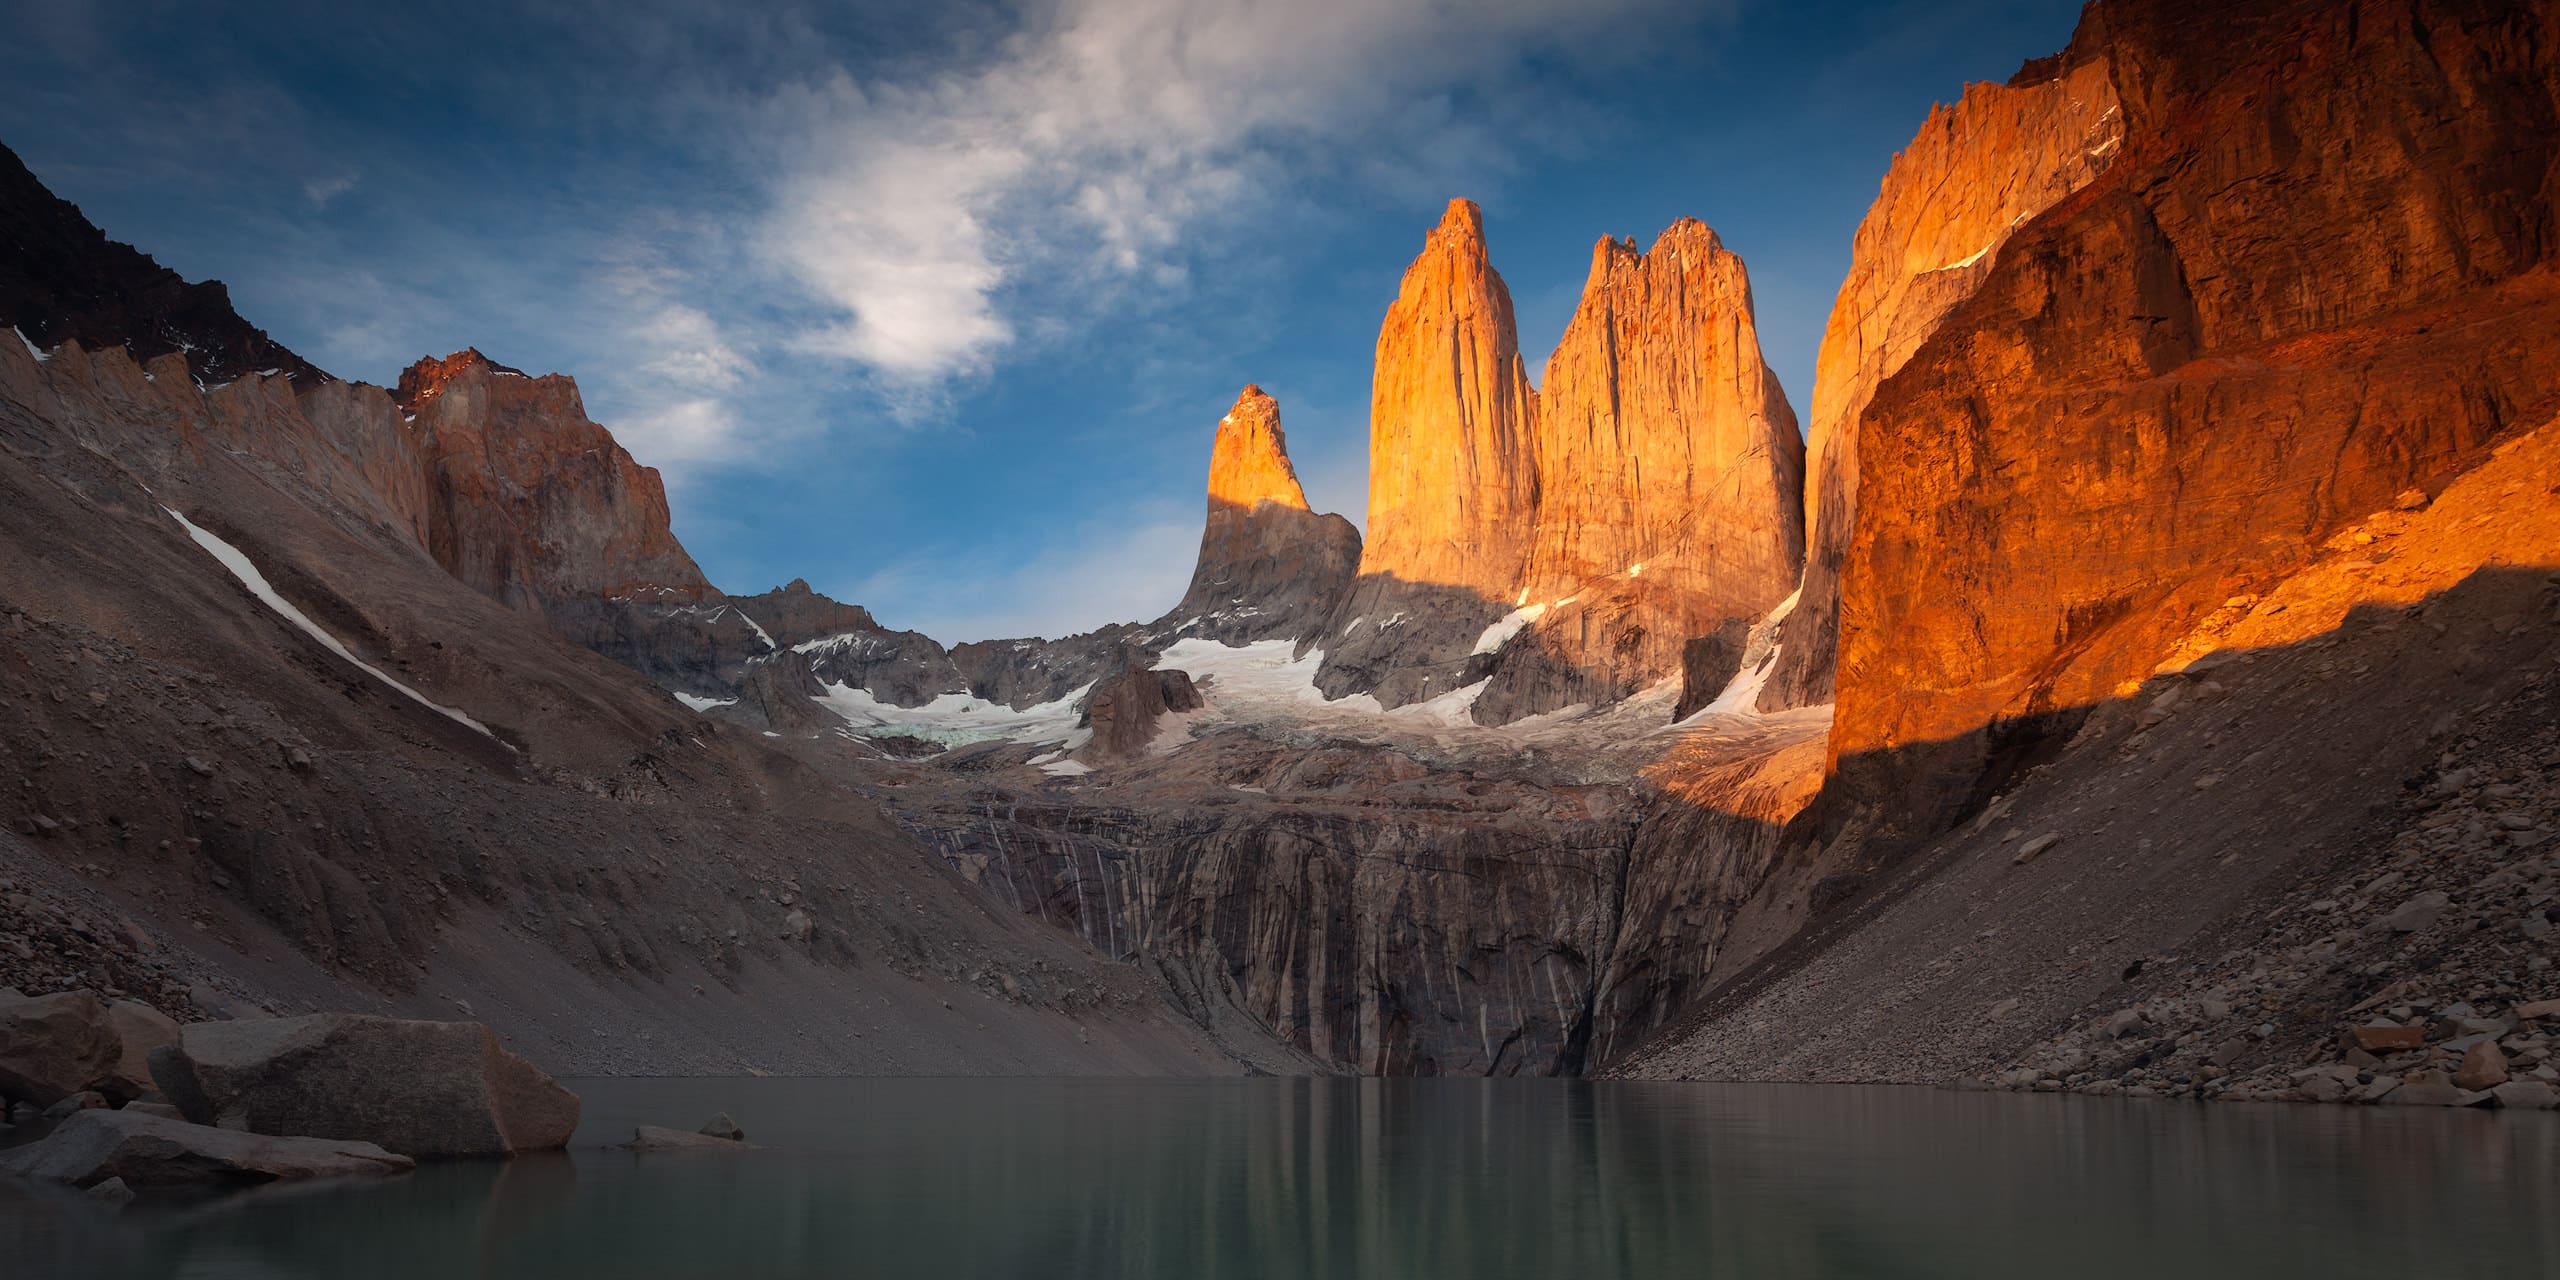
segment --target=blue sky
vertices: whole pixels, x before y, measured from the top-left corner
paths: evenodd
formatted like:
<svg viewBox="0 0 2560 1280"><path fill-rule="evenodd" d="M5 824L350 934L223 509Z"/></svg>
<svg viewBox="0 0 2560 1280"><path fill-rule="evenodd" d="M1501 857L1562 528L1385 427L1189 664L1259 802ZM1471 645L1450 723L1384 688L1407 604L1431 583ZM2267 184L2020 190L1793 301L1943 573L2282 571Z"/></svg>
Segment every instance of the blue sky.
<svg viewBox="0 0 2560 1280"><path fill-rule="evenodd" d="M1809 401L1814 353L1859 220L1889 160L1936 103L2065 44L2079 7L2062 0L1663 3L1659 0L1074 0L754 6L599 0L506 7L0 2L0 139L97 223L190 277L226 280L243 314L335 374L387 384L413 358L476 345L504 363L577 375L592 414L669 480L679 536L724 589L755 592L794 577L947 641L1072 630L1159 613L1179 596L1198 537L1210 432L1244 382L1274 393L1313 505L1363 515L1369 375L1377 324L1423 234L1453 194L1482 202L1495 263L1511 285L1533 378L1570 315L1599 235L1651 237L1683 214L1706 220L1751 267L1764 346L1800 413Z"/></svg>

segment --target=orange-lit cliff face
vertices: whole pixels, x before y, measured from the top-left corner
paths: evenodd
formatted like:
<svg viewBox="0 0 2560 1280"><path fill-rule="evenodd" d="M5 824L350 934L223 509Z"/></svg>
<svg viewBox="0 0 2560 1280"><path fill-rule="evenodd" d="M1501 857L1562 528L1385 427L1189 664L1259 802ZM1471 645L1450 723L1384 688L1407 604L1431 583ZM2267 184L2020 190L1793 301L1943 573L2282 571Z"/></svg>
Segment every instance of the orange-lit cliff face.
<svg viewBox="0 0 2560 1280"><path fill-rule="evenodd" d="M1371 416L1370 538L1363 554L1362 576L1474 589L1498 599L1514 589L1526 554L1539 485L1530 457L1535 398L1518 351L1513 306L1505 283L1489 262L1480 209L1472 200L1454 200L1403 278L1398 297L1388 310L1377 344Z"/></svg>
<svg viewBox="0 0 2560 1280"><path fill-rule="evenodd" d="M1300 639L1319 631L1356 574L1362 547L1357 529L1341 516L1310 511L1288 455L1277 402L1257 386L1247 385L1217 427L1209 470L1206 521L1193 579L1167 624L1188 624L1183 634L1233 643L1272 638Z"/></svg>
<svg viewBox="0 0 2560 1280"><path fill-rule="evenodd" d="M1683 643L1733 618L1758 619L1794 590L1803 557L1803 447L1792 408L1762 356L1745 265L1703 223L1684 218L1662 233L1647 251L1605 237L1597 244L1581 303L1549 361L1536 405L1535 462L1539 491L1535 533L1515 599L1544 611L1496 660L1492 684L1478 700L1479 717L1491 720L1622 698L1679 669Z"/></svg>
<svg viewBox="0 0 2560 1280"><path fill-rule="evenodd" d="M1214 439L1208 486L1209 502L1249 510L1265 502L1297 510L1307 510L1307 503L1287 451L1277 402L1257 385L1248 384L1220 423Z"/></svg>
<svg viewBox="0 0 2560 1280"><path fill-rule="evenodd" d="M2560 407L2560 279L2553 264L2560 151L2560 4L2493 6L2413 0L2371 5L2269 4L2238 11L2168 0L2092 6L2066 62L2110 67L2125 125L2120 157L2087 187L2026 224L1999 250L1979 286L1875 393L1857 427L1857 521L1842 566L1835 758L1858 793L1922 830L1962 805L1974 782L2096 701L2123 694L2202 618L2296 566L2330 533L2473 465L2488 446ZM2499 556L2501 529L2489 521L2476 530L2484 563Z"/></svg>
<svg viewBox="0 0 2560 1280"><path fill-rule="evenodd" d="M448 571L472 586L518 608L537 609L562 602L639 594L690 599L710 594L710 585L673 535L663 486L655 470L638 465L604 428L588 420L574 380L562 375L527 376L468 350L440 359L422 360L403 373L393 396L411 422L433 497L429 550Z"/></svg>
<svg viewBox="0 0 2560 1280"><path fill-rule="evenodd" d="M1731 617L1758 618L1792 591L1803 554L1802 449L1792 410L1761 357L1746 270L1704 224L1683 219L1646 250L1602 239L1579 308L1550 363L1546 392L1531 389L1520 364L1509 296L1488 258L1477 206L1458 200L1427 239L1381 329L1372 413L1370 540L1358 588L1337 617L1321 682L1330 695L1370 691L1390 707L1490 680L1473 702L1476 719L1493 724L1571 704L1615 701L1678 669L1682 643ZM1487 630L1514 609L1532 614L1519 629Z"/></svg>
<svg viewBox="0 0 2560 1280"><path fill-rule="evenodd" d="M1832 696L1840 565L1852 531L1859 474L1858 420L1881 381L1898 370L1957 306L1983 284L2019 227L2105 172L2122 144L2122 115L2105 58L2086 55L2073 63L2032 66L2007 85L1973 84L1954 107L1939 106L1891 166L1853 241L1850 272L1840 290L1819 350L1809 421L1811 544L1799 605L1781 626L1779 662L1762 691L1761 706L1770 710L1828 702Z"/></svg>

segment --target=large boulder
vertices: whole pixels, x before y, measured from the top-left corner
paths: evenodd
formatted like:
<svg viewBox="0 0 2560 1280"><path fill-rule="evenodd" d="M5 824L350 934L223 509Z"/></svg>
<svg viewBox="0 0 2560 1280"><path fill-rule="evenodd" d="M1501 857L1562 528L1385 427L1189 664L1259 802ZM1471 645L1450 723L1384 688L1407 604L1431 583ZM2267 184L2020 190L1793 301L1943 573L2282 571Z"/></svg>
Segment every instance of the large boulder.
<svg viewBox="0 0 2560 1280"><path fill-rule="evenodd" d="M118 1055L111 1074L99 1087L100 1091L122 1100L158 1098L159 1094L149 1068L149 1056L157 1050L179 1043L180 1024L158 1010L133 1000L114 1000L108 1003L106 1018L118 1041Z"/></svg>
<svg viewBox="0 0 2560 1280"><path fill-rule="evenodd" d="M162 1089L191 1121L255 1133L360 1140L418 1158L502 1155L564 1146L577 1124L580 1100L522 1057L505 1050L482 1023L403 1020L367 1015L317 1014L301 1017L193 1024L182 1029L178 1045L153 1057L151 1067Z"/></svg>
<svg viewBox="0 0 2560 1280"><path fill-rule="evenodd" d="M0 1152L0 1173L88 1188L119 1179L129 1188L251 1184L329 1176L377 1176L409 1170L415 1162L369 1142L257 1135L189 1123L135 1111L97 1109L71 1114L43 1140Z"/></svg>
<svg viewBox="0 0 2560 1280"><path fill-rule="evenodd" d="M93 991L57 991L49 996L0 996L0 1097L40 1108L92 1089L120 1098L137 1098L139 1088L116 1088L124 1050L112 1006Z"/></svg>

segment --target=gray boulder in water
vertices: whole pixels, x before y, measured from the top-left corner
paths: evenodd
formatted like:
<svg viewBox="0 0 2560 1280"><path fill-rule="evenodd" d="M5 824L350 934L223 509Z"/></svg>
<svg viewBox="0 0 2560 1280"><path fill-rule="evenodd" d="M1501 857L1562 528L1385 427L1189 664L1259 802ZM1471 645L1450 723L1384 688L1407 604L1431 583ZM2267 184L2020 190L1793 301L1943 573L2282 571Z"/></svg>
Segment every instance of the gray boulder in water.
<svg viewBox="0 0 2560 1280"><path fill-rule="evenodd" d="M178 1045L152 1056L152 1070L163 1091L192 1122L267 1135L297 1135L368 1142L417 1158L487 1156L563 1147L578 1124L579 1099L525 1059L502 1048L489 1028L479 1023L421 1021L352 1014L315 1014L301 1017L193 1024L183 1028Z"/></svg>
<svg viewBox="0 0 2560 1280"><path fill-rule="evenodd" d="M0 1153L0 1173L88 1188L116 1181L135 1190L180 1186L243 1185L330 1176L378 1176L412 1169L415 1161L366 1142L252 1134L187 1123L136 1111L95 1109L75 1112L42 1140Z"/></svg>

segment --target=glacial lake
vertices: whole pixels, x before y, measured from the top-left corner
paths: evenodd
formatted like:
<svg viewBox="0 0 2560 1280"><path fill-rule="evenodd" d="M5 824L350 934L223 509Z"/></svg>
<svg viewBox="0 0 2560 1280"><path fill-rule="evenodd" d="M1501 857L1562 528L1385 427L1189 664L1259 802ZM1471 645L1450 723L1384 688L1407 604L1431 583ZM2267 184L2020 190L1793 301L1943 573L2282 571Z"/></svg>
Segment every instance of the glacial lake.
<svg viewBox="0 0 2560 1280"><path fill-rule="evenodd" d="M1733 1277L2035 1277L2560 1277L2560 1115L2093 1099L1872 1087L1266 1079L1225 1081L597 1079L572 1081L587 1103L578 1143L565 1155L430 1167L395 1181L270 1189L190 1205L107 1209L0 1187L0 1273L15 1280L152 1278L1153 1277ZM724 1109L766 1150L637 1156L608 1148L641 1122L692 1128Z"/></svg>

